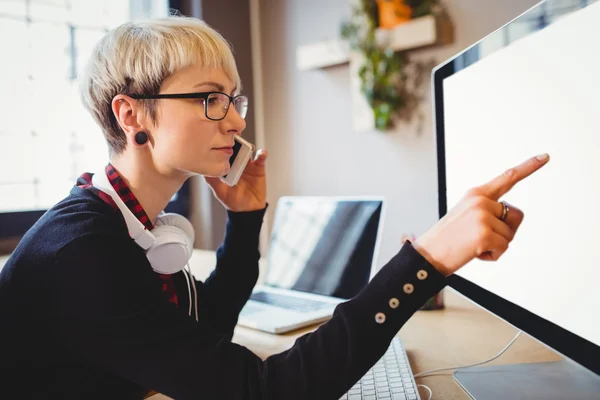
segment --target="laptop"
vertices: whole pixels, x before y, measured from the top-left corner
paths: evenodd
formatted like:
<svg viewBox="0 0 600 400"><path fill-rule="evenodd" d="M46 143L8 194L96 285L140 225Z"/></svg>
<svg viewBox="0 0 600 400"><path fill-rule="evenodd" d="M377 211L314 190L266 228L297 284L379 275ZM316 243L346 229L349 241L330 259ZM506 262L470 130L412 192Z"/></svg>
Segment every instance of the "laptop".
<svg viewBox="0 0 600 400"><path fill-rule="evenodd" d="M238 325L271 333L279 334L328 320L337 305L357 295L367 284L375 273L384 212L384 199L374 197L328 197L297 196L280 198L277 204L265 267L263 284L255 287L249 300L240 313Z"/></svg>

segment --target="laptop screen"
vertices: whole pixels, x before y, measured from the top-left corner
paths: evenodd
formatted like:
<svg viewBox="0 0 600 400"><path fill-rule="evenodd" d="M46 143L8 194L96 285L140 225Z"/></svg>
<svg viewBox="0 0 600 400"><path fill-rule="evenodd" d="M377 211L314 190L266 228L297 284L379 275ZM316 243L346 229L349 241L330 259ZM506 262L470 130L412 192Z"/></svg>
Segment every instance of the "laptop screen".
<svg viewBox="0 0 600 400"><path fill-rule="evenodd" d="M383 199L354 199L331 197L283 197L278 203L269 246L268 263L264 285L347 299L355 296L368 282L375 263Z"/></svg>

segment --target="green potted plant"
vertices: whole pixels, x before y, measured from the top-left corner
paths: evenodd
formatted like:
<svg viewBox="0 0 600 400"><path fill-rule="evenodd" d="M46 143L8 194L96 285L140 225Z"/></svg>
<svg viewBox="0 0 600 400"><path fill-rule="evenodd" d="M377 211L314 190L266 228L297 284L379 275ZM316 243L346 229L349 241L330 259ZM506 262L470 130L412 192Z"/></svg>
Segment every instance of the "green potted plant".
<svg viewBox="0 0 600 400"><path fill-rule="evenodd" d="M376 0L360 0L353 9L351 18L341 24L340 34L342 39L346 40L352 50L360 54L362 61L358 72L361 84L360 89L373 111L375 120L374 125L377 130L385 131L393 127L395 119L411 120L421 98L417 89L423 81L424 73L431 64L410 61L406 52L396 52L384 45L378 45L376 41L376 30L378 26L378 8ZM431 11L433 6L439 0L411 0L408 4L414 7L413 15L422 16Z"/></svg>

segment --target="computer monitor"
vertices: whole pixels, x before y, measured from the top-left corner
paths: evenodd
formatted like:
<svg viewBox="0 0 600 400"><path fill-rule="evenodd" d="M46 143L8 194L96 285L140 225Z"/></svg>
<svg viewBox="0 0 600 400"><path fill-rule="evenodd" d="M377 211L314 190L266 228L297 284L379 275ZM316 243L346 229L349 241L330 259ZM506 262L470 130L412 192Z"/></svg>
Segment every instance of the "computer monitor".
<svg viewBox="0 0 600 400"><path fill-rule="evenodd" d="M503 199L525 211L525 219L509 249L496 264L475 260L449 278L448 286L564 356L565 362L468 369L455 373L455 378L474 398L534 398L555 399L600 398L600 320L600 296L596 292L600 277L600 268L596 240L600 238L600 160L600 126L598 119L600 104L600 2L576 0L548 0L537 5L459 54L436 67L432 74L439 184L439 214L441 218L473 186L484 183L505 170L539 153L549 152L552 160L541 170L513 188ZM497 389L499 381L505 390L515 391L500 393Z"/></svg>

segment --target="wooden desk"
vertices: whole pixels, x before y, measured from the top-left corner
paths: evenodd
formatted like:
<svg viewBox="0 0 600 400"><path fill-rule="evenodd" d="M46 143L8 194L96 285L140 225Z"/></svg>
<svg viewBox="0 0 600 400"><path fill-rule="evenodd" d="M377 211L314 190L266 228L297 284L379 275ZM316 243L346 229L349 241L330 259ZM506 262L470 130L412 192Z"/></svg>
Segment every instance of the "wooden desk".
<svg viewBox="0 0 600 400"><path fill-rule="evenodd" d="M401 330L399 334L407 351L414 374L426 370L475 363L490 358L499 352L517 334L514 328L450 290L446 289L444 293L446 308L440 311L418 311ZM263 359L290 348L298 337L315 329L315 326L282 335L273 335L241 327L236 327L233 341L248 348ZM533 362L555 361L561 359L559 355L527 336L523 334L504 355L488 365ZM416 381L430 387L433 392L433 399L456 400L470 399L467 394L454 382L451 371L420 379ZM215 252L196 250L189 265L195 277L204 280L215 266ZM265 262L260 261L260 283L264 274ZM169 399L161 394L149 397L153 400ZM0 256L0 269L8 257ZM422 398L427 400L428 394L420 388Z"/></svg>

